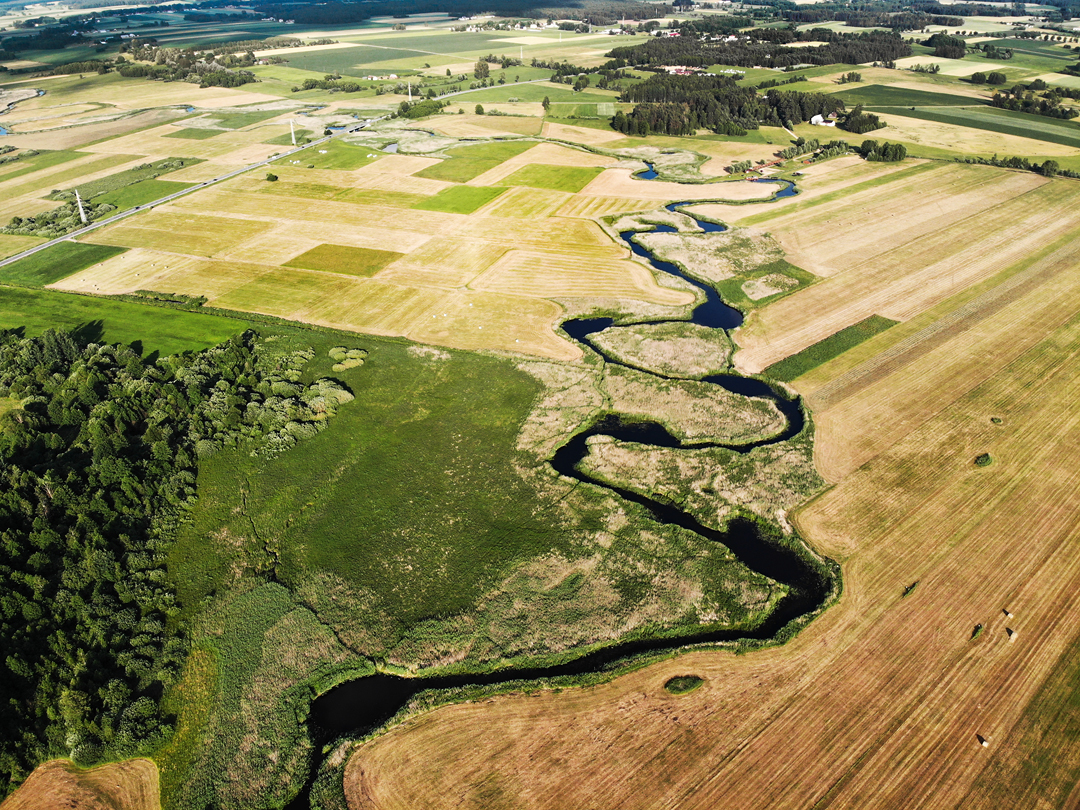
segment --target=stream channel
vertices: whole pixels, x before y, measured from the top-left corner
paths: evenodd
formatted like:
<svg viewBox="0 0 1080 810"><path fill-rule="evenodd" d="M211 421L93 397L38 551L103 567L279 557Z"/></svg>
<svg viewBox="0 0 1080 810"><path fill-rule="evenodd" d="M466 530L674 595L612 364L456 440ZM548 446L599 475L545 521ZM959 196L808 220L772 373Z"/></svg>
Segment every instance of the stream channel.
<svg viewBox="0 0 1080 810"><path fill-rule="evenodd" d="M617 661L642 653L669 650L689 645L746 639L769 640L791 622L819 608L833 587L833 579L808 563L805 558L789 548L767 542L753 522L742 519L732 520L725 532L713 529L679 508L605 482L577 469L578 464L588 453L587 439L598 434L652 446L688 449L721 446L739 453L790 439L802 431L806 420L799 398L790 398L766 381L733 374L721 374L701 378L736 394L769 399L786 418L786 427L777 435L742 445L711 443L682 443L657 422L643 421L624 422L610 414L578 432L554 454L549 463L562 475L599 487L644 507L657 522L673 524L727 547L747 568L790 587L767 618L753 630L712 630L628 641L593 651L566 663L546 667L502 669L487 673L411 678L381 673L342 683L314 700L308 719L317 761L323 746L341 735L359 736L387 722L416 694L426 691L577 675L612 669ZM681 278L703 293L706 299L694 309L687 323L727 330L742 324L742 313L724 303L714 289L685 274L677 265L660 260L632 238L637 231L629 230L618 234L636 255L646 259L656 269ZM608 363L623 365L593 344L589 337L613 325L612 318L570 319L561 325L567 335L601 356ZM674 202L665 208L689 216L706 233L725 231L727 226L699 219L679 208L702 201ZM311 779L286 810L308 810ZM782 184L772 200L798 193L788 181L756 181ZM656 225L649 232L677 232L672 226ZM667 380L665 376L634 367L638 370ZM311 780L319 764L313 763ZM668 321L646 321L637 323L663 323Z"/></svg>

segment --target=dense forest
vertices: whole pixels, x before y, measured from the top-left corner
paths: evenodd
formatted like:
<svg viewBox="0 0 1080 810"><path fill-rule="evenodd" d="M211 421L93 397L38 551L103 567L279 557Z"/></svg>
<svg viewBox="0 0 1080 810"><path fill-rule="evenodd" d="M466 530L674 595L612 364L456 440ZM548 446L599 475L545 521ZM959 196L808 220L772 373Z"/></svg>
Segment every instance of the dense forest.
<svg viewBox="0 0 1080 810"><path fill-rule="evenodd" d="M660 74L625 89L620 97L623 102L634 102L638 104L627 116L618 111L612 120L612 126L618 131L634 135L662 134L685 135L702 128L728 132L727 124L733 124L743 129L755 129L760 125L782 126L801 123L819 114L823 115L844 110L843 101L828 94L787 91L771 89L762 96L753 87L740 87L731 77L710 75L688 76Z"/></svg>
<svg viewBox="0 0 1080 810"><path fill-rule="evenodd" d="M82 765L151 751L171 730L159 707L163 691L175 678L188 649L184 629L178 622L179 608L165 569L168 549L194 498L198 460L227 445L242 445L255 454L274 455L318 431L351 394L329 378L301 385L301 369L313 354L249 332L206 351L145 360L130 348L83 342L70 333L50 331L35 339L0 333L0 649L4 650L0 670L0 798L16 787L35 765L53 757L70 757Z"/></svg>
<svg viewBox="0 0 1080 810"><path fill-rule="evenodd" d="M829 64L852 64L893 61L911 54L911 46L896 33L877 31L849 34L823 29L795 32L788 29L755 29L746 37L733 42L713 42L687 37L659 37L640 45L615 48L608 55L612 60L607 67L620 68L630 65L641 67L677 65L695 67L706 67L716 64L749 67L764 65L781 68L802 64L824 65ZM788 43L797 41L820 41L826 43L816 47L784 47Z"/></svg>

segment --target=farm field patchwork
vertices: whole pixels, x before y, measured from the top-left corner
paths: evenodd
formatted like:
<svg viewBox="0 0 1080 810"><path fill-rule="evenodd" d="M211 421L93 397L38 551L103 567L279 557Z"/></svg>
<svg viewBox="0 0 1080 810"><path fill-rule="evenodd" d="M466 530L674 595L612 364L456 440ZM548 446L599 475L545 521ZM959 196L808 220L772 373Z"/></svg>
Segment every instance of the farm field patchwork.
<svg viewBox="0 0 1080 810"><path fill-rule="evenodd" d="M343 27L242 20L195 22L178 12L100 17L100 25L146 34L171 47L277 36L338 41L292 49L237 45L282 61L250 67L259 81L232 89L117 75L12 76L10 87L43 89L1 117L0 224L60 207L73 188L123 210L183 189L191 193L0 268L0 329L8 342L65 328L80 341L126 344L166 376L227 340L200 374L175 373L193 404L191 430L152 447L155 464L178 448L174 495L186 515L177 537L124 557L135 581L144 565L161 565L156 585L175 603L131 648L181 626L175 679L134 707L165 733L89 773L50 761L10 801L15 810L91 801L114 810L287 807L303 783L315 808L741 808L1064 807L1076 796L1076 645L1080 645L1080 182L960 161L1006 154L1080 171L1080 124L999 110L964 76L1002 69L1010 86L1050 72L1078 57L1045 40L1004 40L1017 48L1011 62L933 57L921 43L898 68L821 64L794 72L808 79L780 91L827 93L881 115L887 127L862 135L797 123L723 135L626 137L611 127L620 97L649 74L590 76L589 87L534 80L552 70L528 64L608 62L609 50L648 42L681 53L679 41L552 30L451 32L460 21L433 14ZM325 710L370 675L391 690L412 689L401 676L458 676L470 685L416 695L389 726L370 736L352 714L372 707ZM739 329L701 326L703 292L636 257L617 234L629 228L668 227L633 242L702 281L744 317ZM854 154L768 166L796 137L907 144L909 159L874 163ZM60 733L80 707L53 698L45 716L55 739L23 762L3 761L21 779L35 763L76 753L99 730ZM477 60L502 53L524 65L491 64L492 86L448 99L443 114L413 121L399 113L411 97L470 83ZM665 642L713 628L725 635L676 651L635 652L632 665L597 671L581 657L625 641ZM0 390L0 436L10 448L37 430L41 402ZM561 677L524 684L503 682L506 667L570 666ZM79 44L23 57L54 64L117 52ZM792 179L798 193L772 199L781 185L744 181L731 164L755 162L764 177ZM361 90L298 89L329 74L360 78ZM801 580L777 573L767 558L794 553L806 567ZM43 240L0 234L0 260ZM964 21L971 30L1006 31L1011 17ZM63 387L86 371L42 376L34 385ZM68 352L62 337L46 336L44 363ZM742 87L789 75L746 68ZM258 420L284 418L261 447ZM84 431L97 459L110 435ZM150 448L157 422L130 433ZM729 227L703 233L688 213ZM338 134L287 156L298 142Z"/></svg>

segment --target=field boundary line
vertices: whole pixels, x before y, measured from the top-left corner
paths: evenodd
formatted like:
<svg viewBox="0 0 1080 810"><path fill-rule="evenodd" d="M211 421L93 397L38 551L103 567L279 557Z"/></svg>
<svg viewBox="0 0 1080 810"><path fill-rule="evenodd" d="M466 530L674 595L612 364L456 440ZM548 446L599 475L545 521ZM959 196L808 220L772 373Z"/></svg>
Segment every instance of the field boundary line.
<svg viewBox="0 0 1080 810"><path fill-rule="evenodd" d="M1047 279L1072 269L1066 264L1055 269L1040 266L1043 261L1066 249L1075 241L1075 230L1034 256L1029 267L980 295L976 298L821 387L809 397L810 405L817 410L824 410L873 384L883 373L887 375L944 344L947 340L979 323L1030 291Z"/></svg>

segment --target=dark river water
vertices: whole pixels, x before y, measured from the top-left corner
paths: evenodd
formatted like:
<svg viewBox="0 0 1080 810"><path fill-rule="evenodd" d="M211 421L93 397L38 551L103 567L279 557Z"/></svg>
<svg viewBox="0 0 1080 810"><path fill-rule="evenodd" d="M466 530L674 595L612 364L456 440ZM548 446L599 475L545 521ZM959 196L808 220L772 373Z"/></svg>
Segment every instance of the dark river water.
<svg viewBox="0 0 1080 810"><path fill-rule="evenodd" d="M705 630L617 643L559 665L533 668L506 668L487 673L435 677L407 678L382 673L354 679L329 690L313 702L308 720L317 750L340 735L360 735L388 721L419 692L585 674L616 668L619 661L636 654L668 650L689 644L752 639L769 640L790 623L821 607L833 585L833 579L789 547L771 542L751 520L733 520L725 531L714 530L678 507L599 480L578 469L579 462L588 454L588 438L600 435L651 446L690 449L719 446L742 453L764 445L785 441L799 434L807 423L801 402L763 380L732 374L719 374L701 380L737 394L771 400L785 418L784 428L776 435L746 444L682 443L657 422L621 419L618 415L608 415L578 432L556 452L549 462L558 473L607 490L646 509L656 522L675 525L726 547L748 568L790 588L763 623L751 630ZM729 331L744 321L740 311L725 304L713 288L682 272L677 265L660 260L633 239L635 230L619 233L631 250L658 270L679 277L703 293L705 299L692 311L689 323ZM613 325L611 318L566 320L561 326L568 336L602 356L609 363L619 363L596 346L589 337ZM727 227L694 217L681 208L701 201L675 202L666 208L688 215L707 233L723 231ZM287 810L307 810L310 782ZM769 180L782 186L773 199L796 194L792 183ZM647 179L656 175L650 163L649 170L635 176ZM674 227L659 225L653 232L675 232Z"/></svg>

